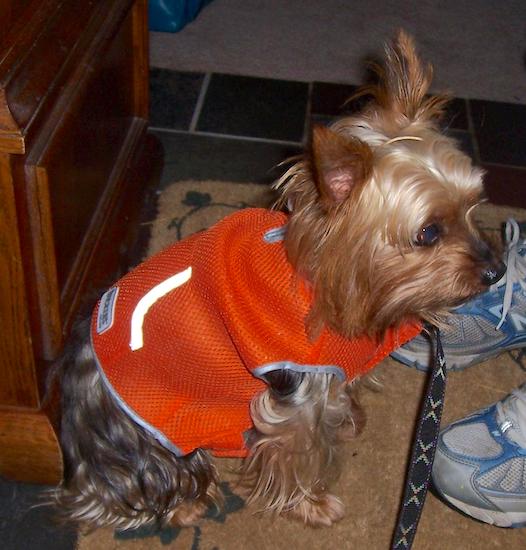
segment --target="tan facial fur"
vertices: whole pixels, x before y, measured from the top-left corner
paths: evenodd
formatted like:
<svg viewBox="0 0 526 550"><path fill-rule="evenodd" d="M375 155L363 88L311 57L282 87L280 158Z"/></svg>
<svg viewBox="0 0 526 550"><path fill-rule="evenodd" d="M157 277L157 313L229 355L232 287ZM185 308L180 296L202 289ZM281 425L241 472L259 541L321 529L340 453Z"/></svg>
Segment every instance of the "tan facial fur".
<svg viewBox="0 0 526 550"><path fill-rule="evenodd" d="M390 326L417 319L436 321L449 308L483 289L481 274L494 260L472 221L472 210L482 200L482 173L459 148L455 141L441 133L436 120L446 104L447 97L426 98L432 69L421 67L410 38L402 32L386 56L395 64L387 70L379 70L380 82L363 90L373 98L362 112L340 120L329 128L314 127L310 152L290 169L278 183L285 202L292 206L286 244L291 262L312 283L316 298L310 321L314 333L324 324L350 337L364 333L380 336ZM424 230L438 231L436 242L427 246L418 246Z"/></svg>

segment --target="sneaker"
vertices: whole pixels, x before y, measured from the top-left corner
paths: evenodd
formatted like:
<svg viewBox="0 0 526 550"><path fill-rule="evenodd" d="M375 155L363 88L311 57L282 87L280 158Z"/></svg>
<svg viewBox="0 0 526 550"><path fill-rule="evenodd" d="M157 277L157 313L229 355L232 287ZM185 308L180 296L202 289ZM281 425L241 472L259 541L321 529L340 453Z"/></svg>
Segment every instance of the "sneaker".
<svg viewBox="0 0 526 550"><path fill-rule="evenodd" d="M526 525L526 384L503 400L450 425L439 436L432 474L433 484L440 495L453 506L466 514L483 522L502 527L521 527Z"/></svg>
<svg viewBox="0 0 526 550"><path fill-rule="evenodd" d="M506 242L505 262L507 266L507 271L503 278L483 293L451 311L452 315L447 320L448 326L440 332L448 370L460 370L495 356L506 351L526 346L526 240L520 240L520 226L516 221L510 219L506 224L505 236ZM422 333L391 354L393 358L407 365L424 371L428 370L431 357L431 348L429 339Z"/></svg>

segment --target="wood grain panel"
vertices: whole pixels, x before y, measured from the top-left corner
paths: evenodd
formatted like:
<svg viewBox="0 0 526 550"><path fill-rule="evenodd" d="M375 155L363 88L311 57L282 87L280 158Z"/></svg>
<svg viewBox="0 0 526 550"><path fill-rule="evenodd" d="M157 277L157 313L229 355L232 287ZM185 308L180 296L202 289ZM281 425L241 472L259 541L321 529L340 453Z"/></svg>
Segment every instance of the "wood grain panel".
<svg viewBox="0 0 526 550"><path fill-rule="evenodd" d="M78 294L84 290L83 281L93 255L94 247L104 230L104 220L123 184L123 175L146 129L146 120L135 115L136 105L134 87L145 87L144 83L136 83L135 54L144 57L144 52L133 51L135 15L132 11L121 22L118 33L114 29L115 21L106 22L88 50L90 71L73 75L63 90L64 97L50 114L28 154L25 168L26 202L28 235L33 256L28 265L33 271L35 288L31 290L32 304L36 314L32 321L33 332L38 335L35 343L38 356L46 360L55 360L63 344L63 334L78 304ZM114 17L119 19L120 11L115 9ZM30 220L29 213L36 213L35 220ZM140 95L144 102L144 91Z"/></svg>
<svg viewBox="0 0 526 550"><path fill-rule="evenodd" d="M0 53L0 141L9 151L24 153L20 137L28 138L39 131L39 125L43 119L39 114L64 97L64 87L72 73L76 72L78 83L82 80L83 73L91 73L91 62L101 59L92 55L103 37L108 40L107 32L115 32L133 4L132 0L69 0L63 1L49 0L32 3L31 8L24 12L24 21L18 22L16 32L10 32ZM132 54L133 50L129 49L127 53Z"/></svg>
<svg viewBox="0 0 526 550"><path fill-rule="evenodd" d="M56 483L61 477L62 459L54 429L59 424L58 389L46 396L46 381L51 363L60 353L79 305L94 287L100 288L121 274L127 249L137 240L138 217L146 189L158 172L160 156L159 143L146 134L148 105L147 0L0 0L0 474L24 481Z"/></svg>
<svg viewBox="0 0 526 550"><path fill-rule="evenodd" d="M5 17L14 17L13 25L7 32L1 45L0 56L0 145L3 151L13 153L24 153L25 149L24 137L26 130L19 122L13 113L17 108L18 102L26 112L28 107L27 97L18 99L9 91L12 87L16 87L17 76L24 66L31 66L32 60L31 54L41 32L48 24L61 5L55 0L33 0L26 10L17 13L16 19L14 12L10 11ZM37 101L32 110L36 113L40 97L34 97ZM55 73L48 76L50 83L56 77ZM10 105L13 100L16 105Z"/></svg>
<svg viewBox="0 0 526 550"><path fill-rule="evenodd" d="M10 30L22 15L30 2L30 0L3 0L0 3L0 45L2 44Z"/></svg>
<svg viewBox="0 0 526 550"><path fill-rule="evenodd" d="M29 327L23 268L19 243L16 231L17 223L12 179L10 171L10 160L8 155L0 154L0 323L0 403L7 405L38 406L38 398Z"/></svg>
<svg viewBox="0 0 526 550"><path fill-rule="evenodd" d="M12 411L0 409L0 472L7 477L34 483L56 484L62 479L63 462L59 444L53 428L47 416L42 413L34 413L27 411Z"/></svg>
<svg viewBox="0 0 526 550"><path fill-rule="evenodd" d="M148 23L146 15L147 11L147 0L138 0L135 4L132 10L132 45L135 56L135 60L133 66L133 79L134 111L136 116L148 121L149 115L149 57L148 34Z"/></svg>

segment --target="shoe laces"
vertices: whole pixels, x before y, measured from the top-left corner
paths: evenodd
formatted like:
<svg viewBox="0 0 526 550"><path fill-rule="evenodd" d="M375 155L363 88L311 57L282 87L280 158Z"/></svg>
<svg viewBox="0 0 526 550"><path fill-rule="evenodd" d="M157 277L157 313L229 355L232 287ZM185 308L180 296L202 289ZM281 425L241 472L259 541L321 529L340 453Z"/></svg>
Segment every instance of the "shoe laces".
<svg viewBox="0 0 526 550"><path fill-rule="evenodd" d="M502 278L496 283L489 288L492 290L505 286L503 300L503 307L501 317L496 327L497 330L500 329L506 318L512 304L513 292L515 283L519 283L522 289L526 291L526 260L520 253L526 246L526 240L520 240L520 227L516 220L509 218L506 223L505 232L506 249L505 254L506 272Z"/></svg>
<svg viewBox="0 0 526 550"><path fill-rule="evenodd" d="M517 444L526 449L526 384L512 391L510 395L496 404L497 414L497 421L502 432L504 433Z"/></svg>

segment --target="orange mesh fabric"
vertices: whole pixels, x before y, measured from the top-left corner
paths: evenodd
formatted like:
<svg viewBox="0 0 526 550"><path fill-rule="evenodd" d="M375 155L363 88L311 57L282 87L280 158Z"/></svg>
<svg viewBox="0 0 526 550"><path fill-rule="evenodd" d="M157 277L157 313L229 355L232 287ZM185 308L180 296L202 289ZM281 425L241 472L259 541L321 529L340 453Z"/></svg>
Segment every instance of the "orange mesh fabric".
<svg viewBox="0 0 526 550"><path fill-rule="evenodd" d="M280 368L286 363L295 367L335 368L350 379L366 371L394 349L418 333L420 326L411 325L389 332L381 346L366 338L349 341L327 330L313 343L305 333L304 319L309 311L311 296L289 265L281 239L268 240L269 232L286 224L285 214L258 209L247 209L230 216L215 226L174 245L143 263L123 278L103 296L93 315L91 336L95 354L108 386L119 403L136 421L144 426L164 444L178 454L185 454L199 447L208 449L217 456L246 456L243 434L252 427L249 412L249 403L255 394L264 389L265 384L253 375L269 369ZM140 339L133 342L132 325L141 311ZM166 291L162 283L182 273L174 288Z"/></svg>

